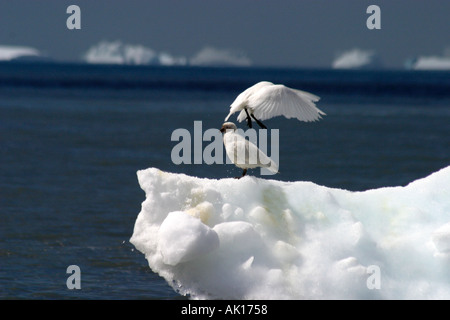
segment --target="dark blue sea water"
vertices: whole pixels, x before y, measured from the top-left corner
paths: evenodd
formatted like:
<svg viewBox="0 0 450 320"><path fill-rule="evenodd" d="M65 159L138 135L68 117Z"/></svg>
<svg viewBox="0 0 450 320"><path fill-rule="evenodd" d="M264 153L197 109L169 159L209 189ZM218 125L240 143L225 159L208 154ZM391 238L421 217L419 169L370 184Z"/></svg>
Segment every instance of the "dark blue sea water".
<svg viewBox="0 0 450 320"><path fill-rule="evenodd" d="M426 176L450 164L450 72L378 71L348 71L301 69L98 66L78 64L38 63L0 63L0 299L173 299L181 298L159 276L151 271L144 256L128 242L145 195L138 185L135 171L151 167L208 178L224 178L239 175L242 171L231 165L174 165L171 160L171 149L178 143L171 141L171 134L177 127L193 131L195 121L202 121L203 130L220 127L229 110L229 105L240 92L258 81L266 80L309 91L321 97L318 107L328 114L321 122L307 123L280 118L265 121L266 125L280 130L280 174L274 178L287 181L306 180L330 187L359 190L402 185ZM81 272L81 290L69 290L66 285L68 265L79 265ZM256 170L249 174L259 175Z"/></svg>

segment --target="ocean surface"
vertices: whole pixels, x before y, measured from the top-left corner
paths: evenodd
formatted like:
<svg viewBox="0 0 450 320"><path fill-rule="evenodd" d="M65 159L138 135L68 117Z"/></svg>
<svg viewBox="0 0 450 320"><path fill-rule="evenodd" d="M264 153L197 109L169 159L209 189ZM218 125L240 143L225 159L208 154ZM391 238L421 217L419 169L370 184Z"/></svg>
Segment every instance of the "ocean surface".
<svg viewBox="0 0 450 320"><path fill-rule="evenodd" d="M136 171L150 167L201 177L219 179L241 175L241 170L231 165L211 164L173 164L170 151L179 141L171 141L172 132L181 127L193 133L195 121L202 121L202 129L220 128L234 98L245 89L259 81L266 80L311 92L321 97L317 106L327 114L320 122L308 123L280 117L264 121L270 129L279 129L279 149L280 175L260 177L288 181L309 181L329 187L358 191L391 186L403 186L450 165L450 72L404 71L372 71L312 69L118 66L52 63L10 62L0 64L0 299L184 299L149 268L145 257L129 243L135 221L145 196L137 181ZM66 269L71 265L79 266L81 273L81 289L68 289L66 282L70 275ZM259 170L251 170L249 174L259 176ZM236 113L230 120L236 121Z"/></svg>

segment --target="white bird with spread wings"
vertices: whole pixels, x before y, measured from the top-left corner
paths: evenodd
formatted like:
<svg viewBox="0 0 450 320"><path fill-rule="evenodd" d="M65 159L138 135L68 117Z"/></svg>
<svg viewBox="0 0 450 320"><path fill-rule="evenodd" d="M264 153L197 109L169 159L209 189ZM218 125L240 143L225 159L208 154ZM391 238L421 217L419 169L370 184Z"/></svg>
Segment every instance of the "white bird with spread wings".
<svg viewBox="0 0 450 320"><path fill-rule="evenodd" d="M319 97L313 94L300 90L289 88L281 84L276 84L266 81L262 81L240 93L230 107L230 112L224 121L228 121L229 117L236 112L240 112L237 119L240 123L246 119L249 127L252 128L252 117L261 128L268 129L261 121L278 116L284 116L287 118L297 118L298 120L307 122L319 120L324 113L315 106L315 102L319 101Z"/></svg>

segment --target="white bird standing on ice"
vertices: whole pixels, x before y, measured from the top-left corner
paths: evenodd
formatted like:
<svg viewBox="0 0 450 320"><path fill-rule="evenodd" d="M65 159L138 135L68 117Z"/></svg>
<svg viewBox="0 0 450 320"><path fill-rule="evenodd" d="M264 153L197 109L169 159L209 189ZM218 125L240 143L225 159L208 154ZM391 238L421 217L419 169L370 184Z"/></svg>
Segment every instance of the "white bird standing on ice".
<svg viewBox="0 0 450 320"><path fill-rule="evenodd" d="M223 133L223 140L227 155L236 166L243 169L243 173L241 177L235 177L239 179L247 174L247 169L259 167L263 167L268 169L274 173L278 173L278 165L263 152L254 144L241 135L236 132L237 126L231 122L225 122L219 131Z"/></svg>
<svg viewBox="0 0 450 320"><path fill-rule="evenodd" d="M267 81L263 81L256 84L239 94L230 107L230 112L224 121L228 121L229 117L236 112L240 111L237 120L241 123L245 118L249 127L252 128L252 117L262 128L266 129L268 128L260 121L282 115L288 118L297 118L298 120L307 122L319 120L322 115L327 115L315 106L315 102L319 101L319 97L313 94L300 90L289 88L281 84L274 84Z"/></svg>

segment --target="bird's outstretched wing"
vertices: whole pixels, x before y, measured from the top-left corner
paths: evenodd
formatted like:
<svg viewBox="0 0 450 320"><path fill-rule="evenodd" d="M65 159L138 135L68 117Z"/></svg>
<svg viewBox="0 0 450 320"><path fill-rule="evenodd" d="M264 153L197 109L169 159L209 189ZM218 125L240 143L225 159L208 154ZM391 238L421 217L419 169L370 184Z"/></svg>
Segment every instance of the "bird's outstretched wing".
<svg viewBox="0 0 450 320"><path fill-rule="evenodd" d="M230 111L226 118L225 117L225 121L228 121L229 117L234 113L243 110L244 107L247 106L249 97L250 97L264 87L271 86L273 85L273 83L266 81L261 81L243 91L243 92L239 94L230 106ZM245 115L245 110L244 113Z"/></svg>
<svg viewBox="0 0 450 320"><path fill-rule="evenodd" d="M250 96L248 98L247 106L259 120L264 120L278 116L284 116L287 118L296 118L301 121L306 121L306 122L319 120L325 113L318 109L315 104L320 98L317 96L307 92L289 88L283 85L272 85L270 86L265 86ZM237 118L240 122L246 119L246 115L244 111L242 111Z"/></svg>

